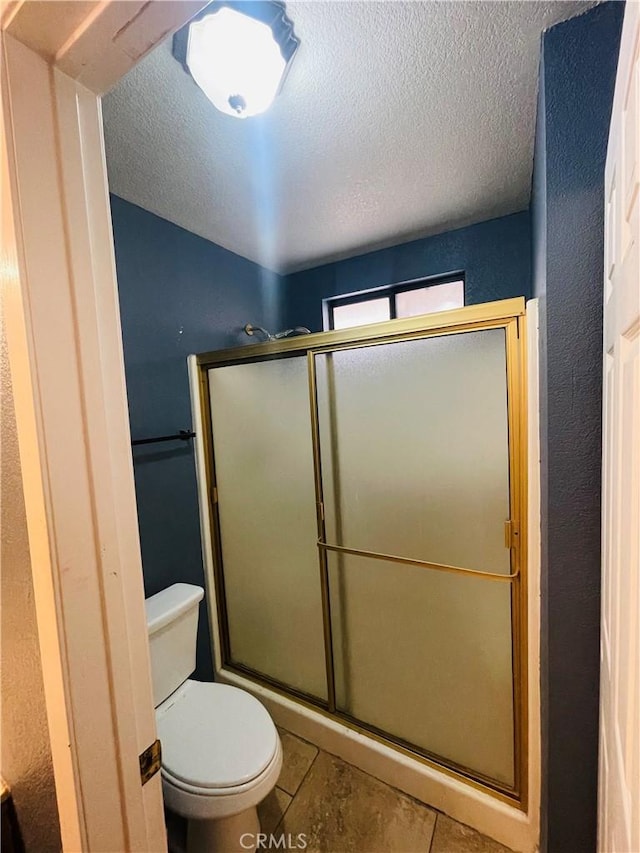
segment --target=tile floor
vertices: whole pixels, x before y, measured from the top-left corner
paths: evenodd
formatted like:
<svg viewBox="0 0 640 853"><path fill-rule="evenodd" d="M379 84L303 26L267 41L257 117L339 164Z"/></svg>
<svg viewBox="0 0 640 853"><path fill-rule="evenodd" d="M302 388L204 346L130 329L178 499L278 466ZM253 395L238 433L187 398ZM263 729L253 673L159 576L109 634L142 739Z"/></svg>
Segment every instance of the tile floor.
<svg viewBox="0 0 640 853"><path fill-rule="evenodd" d="M272 849L278 849L277 840L282 835L295 837L302 832L306 838L306 853L512 853L507 848L470 828L458 823L305 741L284 730L280 730L284 754L282 771L276 788L258 808L263 832L275 836ZM171 815L167 815L171 852L179 853L183 850L184 836L176 827Z"/></svg>

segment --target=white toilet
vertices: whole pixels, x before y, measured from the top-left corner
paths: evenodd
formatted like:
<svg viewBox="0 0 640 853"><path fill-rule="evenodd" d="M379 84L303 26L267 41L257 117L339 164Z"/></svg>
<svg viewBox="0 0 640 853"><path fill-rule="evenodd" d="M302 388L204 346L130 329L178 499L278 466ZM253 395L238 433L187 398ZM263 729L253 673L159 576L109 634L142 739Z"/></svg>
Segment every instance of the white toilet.
<svg viewBox="0 0 640 853"><path fill-rule="evenodd" d="M256 806L275 786L282 764L282 747L273 721L261 703L247 692L227 685L189 680L195 668L196 640L199 606L204 594L201 587L178 583L147 599L146 609L150 646L153 687L158 733L162 749L162 782L165 805L174 812L188 819L187 853L234 853L254 850L260 828Z"/></svg>

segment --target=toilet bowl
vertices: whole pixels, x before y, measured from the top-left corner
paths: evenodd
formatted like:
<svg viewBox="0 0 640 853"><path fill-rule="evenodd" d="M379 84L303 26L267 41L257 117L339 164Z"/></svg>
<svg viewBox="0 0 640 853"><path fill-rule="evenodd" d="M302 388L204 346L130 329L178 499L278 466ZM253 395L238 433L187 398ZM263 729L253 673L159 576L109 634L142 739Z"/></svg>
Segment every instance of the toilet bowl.
<svg viewBox="0 0 640 853"><path fill-rule="evenodd" d="M195 648L199 601L204 597L202 588L184 584L177 584L146 600L158 737L162 746L162 785L165 804L169 809L188 820L187 853L238 853L255 849L260 828L256 807L275 786L282 766L282 746L275 726L265 707L246 691L223 684L198 682L189 678L195 667Z"/></svg>

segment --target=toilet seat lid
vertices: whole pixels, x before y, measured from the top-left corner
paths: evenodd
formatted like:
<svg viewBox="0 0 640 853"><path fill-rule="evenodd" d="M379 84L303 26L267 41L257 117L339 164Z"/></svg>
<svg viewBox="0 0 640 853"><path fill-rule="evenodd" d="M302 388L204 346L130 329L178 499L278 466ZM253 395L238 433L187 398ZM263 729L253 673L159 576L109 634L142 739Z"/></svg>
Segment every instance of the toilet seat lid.
<svg viewBox="0 0 640 853"><path fill-rule="evenodd" d="M208 788L221 788L234 787L249 782L265 770L276 754L278 738L274 723L263 705L246 691L224 684L187 681L159 709L157 719L158 733L162 747L162 765L173 777L195 787Z"/></svg>

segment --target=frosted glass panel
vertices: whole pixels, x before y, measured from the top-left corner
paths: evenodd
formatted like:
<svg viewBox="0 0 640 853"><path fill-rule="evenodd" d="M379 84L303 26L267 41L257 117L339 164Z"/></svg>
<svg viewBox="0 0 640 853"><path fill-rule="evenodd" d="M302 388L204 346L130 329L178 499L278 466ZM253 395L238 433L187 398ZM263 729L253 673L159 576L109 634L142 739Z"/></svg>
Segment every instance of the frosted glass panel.
<svg viewBox="0 0 640 853"><path fill-rule="evenodd" d="M430 313L460 308L464 306L464 281L455 281L396 293L396 313L398 318L405 318Z"/></svg>
<svg viewBox="0 0 640 853"><path fill-rule="evenodd" d="M321 598L316 538L315 494L306 357L299 357L210 369L209 373L226 599L232 660L312 695L326 699L326 689Z"/></svg>
<svg viewBox="0 0 640 853"><path fill-rule="evenodd" d="M358 719L458 765L512 786L514 775L510 583L459 576L367 558L329 554L331 604L338 707Z"/></svg>
<svg viewBox="0 0 640 853"><path fill-rule="evenodd" d="M316 357L327 537L330 542L355 548L485 571L509 574L511 554L504 544L504 523L509 517L509 467L505 335L503 329L456 334L345 350Z"/></svg>

